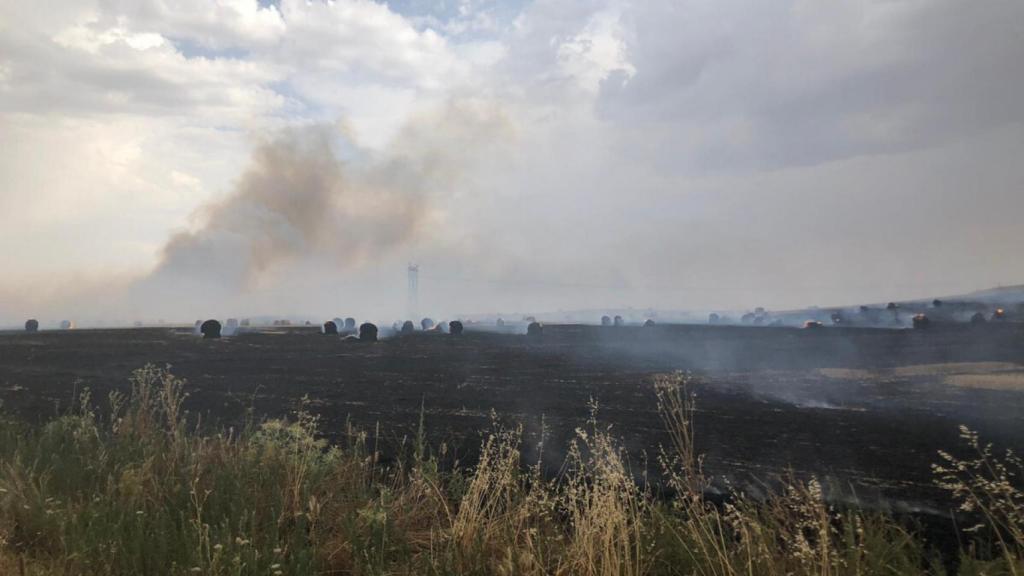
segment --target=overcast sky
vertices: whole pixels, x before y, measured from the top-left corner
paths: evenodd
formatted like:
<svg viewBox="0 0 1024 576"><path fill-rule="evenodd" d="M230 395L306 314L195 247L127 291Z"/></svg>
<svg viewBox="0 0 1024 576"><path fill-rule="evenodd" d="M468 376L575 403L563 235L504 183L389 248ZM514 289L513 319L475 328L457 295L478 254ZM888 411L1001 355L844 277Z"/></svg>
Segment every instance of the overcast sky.
<svg viewBox="0 0 1024 576"><path fill-rule="evenodd" d="M361 0L0 0L0 325L30 317L122 320L287 313L397 318L405 308L405 265L421 263L421 309L435 315L630 306L699 309L849 304L944 294L1024 281L1024 2L941 0L855 2L691 0L407 0L384 3Z"/></svg>

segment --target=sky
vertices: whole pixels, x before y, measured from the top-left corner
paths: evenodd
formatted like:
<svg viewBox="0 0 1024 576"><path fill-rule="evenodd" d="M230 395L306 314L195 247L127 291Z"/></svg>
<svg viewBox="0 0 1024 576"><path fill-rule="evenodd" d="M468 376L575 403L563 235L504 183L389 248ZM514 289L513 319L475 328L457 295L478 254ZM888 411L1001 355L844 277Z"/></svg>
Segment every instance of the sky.
<svg viewBox="0 0 1024 576"><path fill-rule="evenodd" d="M624 307L697 310L826 306L936 296L1024 281L1024 161L1024 4L1017 0L741 1L727 0L334 0L0 0L0 326L30 318L99 322L285 314L393 319L406 314L406 265L420 264L419 311L440 317L486 312L533 312Z"/></svg>

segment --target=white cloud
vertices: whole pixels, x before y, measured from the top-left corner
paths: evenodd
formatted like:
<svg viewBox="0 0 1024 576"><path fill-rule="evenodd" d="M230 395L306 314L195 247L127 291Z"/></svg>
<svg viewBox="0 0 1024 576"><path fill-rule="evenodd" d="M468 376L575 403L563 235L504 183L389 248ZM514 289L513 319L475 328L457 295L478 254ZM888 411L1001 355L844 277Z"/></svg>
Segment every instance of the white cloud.
<svg viewBox="0 0 1024 576"><path fill-rule="evenodd" d="M435 177L460 162L459 178L431 180L434 230L391 260L383 258L338 277L325 270L317 274L372 300L389 277L383 269L417 257L436 273L483 283L447 285L452 306L533 308L614 304L696 306L752 301L781 305L874 297L885 292L1024 277L1010 246L1024 242L1024 234L1003 215L1019 212L1021 172L1012 154L1022 146L1024 79L1017 71L1024 54L1018 28L1024 14L1021 3L997 2L968 6L955 0L829 3L801 0L766 3L690 0L535 0L527 4L466 0L440 7L412 0L391 5L362 0L259 2L255 0L55 0L46 11L23 2L0 2L0 241L13 247L9 265L23 279L85 268L129 274L149 268L170 232L195 226L196 209L230 192L256 136L290 125L342 121L356 142L338 146L350 161L394 153ZM465 117L428 114L452 102L494 110L504 129L476 132ZM330 298L265 286L246 303L327 302ZM288 270L305 270L314 264L295 261Z"/></svg>

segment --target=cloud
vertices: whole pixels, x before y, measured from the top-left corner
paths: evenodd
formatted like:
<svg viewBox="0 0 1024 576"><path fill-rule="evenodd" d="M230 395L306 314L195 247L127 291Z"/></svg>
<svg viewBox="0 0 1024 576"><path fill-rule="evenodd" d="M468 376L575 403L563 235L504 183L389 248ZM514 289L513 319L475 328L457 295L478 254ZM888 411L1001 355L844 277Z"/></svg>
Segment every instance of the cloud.
<svg viewBox="0 0 1024 576"><path fill-rule="evenodd" d="M1009 248L1024 239L1007 215L1018 211L1022 169L1013 158L1022 137L1021 4L1007 1L968 6L954 0L828 4L799 0L760 4L725 1L536 0L532 2L384 3L360 1L57 1L47 12L19 2L0 5L0 181L0 241L14 248L12 286L85 268L133 278L155 268L159 286L193 282L214 286L177 309L188 317L196 302L242 312L330 308L340 292L375 314L402 306L402 270L410 259L423 263L423 302L438 310L463 311L618 305L681 307L752 305L777 306L895 298L1021 279L1024 271Z"/></svg>
<svg viewBox="0 0 1024 576"><path fill-rule="evenodd" d="M793 1L752 6L742 2L648 2L635 4L621 16L628 33L629 58L638 71L632 78L605 83L599 106L601 116L624 131L623 148L655 159L663 170L730 172L820 163L859 155L889 153L944 143L1024 119L1017 102L1024 94L1024 80L1015 70L1024 53L1017 24L1024 15L1024 5L1002 1L974 11L955 1L828 4ZM670 159L655 150L673 150Z"/></svg>

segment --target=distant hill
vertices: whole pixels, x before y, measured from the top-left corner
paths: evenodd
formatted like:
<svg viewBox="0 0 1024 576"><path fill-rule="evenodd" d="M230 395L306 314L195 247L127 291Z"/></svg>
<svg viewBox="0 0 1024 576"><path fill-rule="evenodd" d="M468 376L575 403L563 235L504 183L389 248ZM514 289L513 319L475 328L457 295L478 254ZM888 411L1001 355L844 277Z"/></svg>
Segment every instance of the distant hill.
<svg viewBox="0 0 1024 576"><path fill-rule="evenodd" d="M1013 303L1017 303L1024 302L1024 285L1015 285L1013 286L1002 286L973 292L963 296L960 298L980 300L988 302Z"/></svg>

